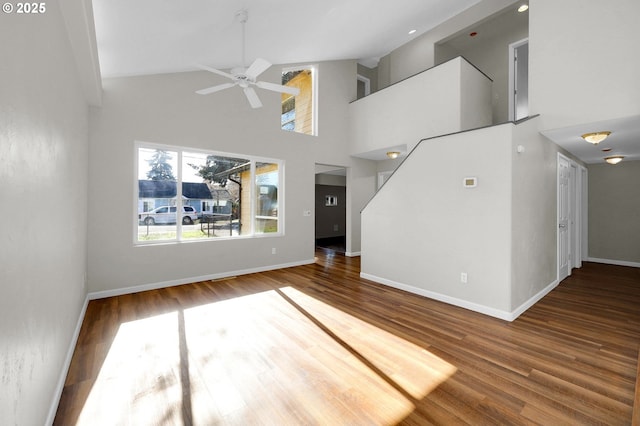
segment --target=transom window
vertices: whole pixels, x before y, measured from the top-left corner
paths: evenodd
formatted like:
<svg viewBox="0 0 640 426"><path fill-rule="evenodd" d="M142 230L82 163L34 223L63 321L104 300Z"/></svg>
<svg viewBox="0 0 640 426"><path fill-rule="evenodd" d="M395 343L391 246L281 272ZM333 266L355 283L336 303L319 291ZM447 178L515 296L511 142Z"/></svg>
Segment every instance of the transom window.
<svg viewBox="0 0 640 426"><path fill-rule="evenodd" d="M223 153L194 150L151 144L137 144L137 150L135 194L136 199L135 222L135 240L137 244L158 242L183 241L244 237L282 234L283 228L281 220L282 204L282 181L283 161Z"/></svg>

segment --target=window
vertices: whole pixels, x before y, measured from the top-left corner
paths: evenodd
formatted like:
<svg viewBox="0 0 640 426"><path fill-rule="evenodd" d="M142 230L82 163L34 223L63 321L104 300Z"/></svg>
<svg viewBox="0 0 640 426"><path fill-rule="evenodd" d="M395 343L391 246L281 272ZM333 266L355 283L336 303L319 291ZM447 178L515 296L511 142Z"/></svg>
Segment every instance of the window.
<svg viewBox="0 0 640 426"><path fill-rule="evenodd" d="M137 207L136 216L136 243L184 241L256 236L262 234L279 234L283 232L280 220L282 208L282 198L278 191L282 188L282 178L283 162L276 160L269 160L204 151L171 148L157 145L139 144L136 148L137 159L136 188Z"/></svg>
<svg viewBox="0 0 640 426"><path fill-rule="evenodd" d="M338 206L338 200L337 196L333 195L326 195L325 198L325 206Z"/></svg>
<svg viewBox="0 0 640 426"><path fill-rule="evenodd" d="M270 163L260 162L256 164L256 175L255 179L256 187L257 199L255 215L255 228L258 232L265 233L278 232L278 185L279 171L278 164Z"/></svg>
<svg viewBox="0 0 640 426"><path fill-rule="evenodd" d="M313 67L302 67L304 68L288 69L282 72L282 84L285 85L300 88L300 93L296 96L282 93L282 101L281 128L287 131L293 131L309 135L317 135L315 114L316 108L315 72Z"/></svg>

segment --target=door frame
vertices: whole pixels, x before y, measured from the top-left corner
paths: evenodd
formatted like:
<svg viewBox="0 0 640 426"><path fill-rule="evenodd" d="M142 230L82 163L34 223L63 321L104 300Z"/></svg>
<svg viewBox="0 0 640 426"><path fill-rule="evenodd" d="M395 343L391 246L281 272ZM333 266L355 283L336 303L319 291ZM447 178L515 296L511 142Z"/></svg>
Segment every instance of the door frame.
<svg viewBox="0 0 640 426"><path fill-rule="evenodd" d="M313 191L315 199L316 193L317 175L322 174L336 174L345 177L345 191L346 195L344 200L345 204L345 247L346 251L345 256L348 253L351 246L351 228L349 219L350 215L350 189L348 172L349 174L349 167L338 165L334 165L323 163L315 163L314 184ZM314 221L316 221L316 217L318 213L314 207L313 213ZM316 232L314 223L314 245L315 247ZM307 215L305 210L304 216Z"/></svg>
<svg viewBox="0 0 640 426"><path fill-rule="evenodd" d="M572 184L571 179L571 160L560 153L557 154L557 167L556 171L557 185L557 209L555 225L556 229L557 259L557 281L559 282L571 275L572 266L571 255L571 240L572 230L570 225L572 212L571 199L572 199L571 188ZM567 168L568 176L566 198L566 225L561 224L561 220L563 211L562 207L564 203L560 176L561 174L561 163L565 163ZM563 263L563 259L566 254L567 274L561 273ZM567 233L566 242L566 247L562 242L562 229ZM565 251L563 253L563 247L565 247Z"/></svg>
<svg viewBox="0 0 640 426"><path fill-rule="evenodd" d="M370 79L360 74L357 74L357 81L361 81L364 85L364 97L369 96L371 92L371 83Z"/></svg>
<svg viewBox="0 0 640 426"><path fill-rule="evenodd" d="M586 168L563 154L558 152L557 157L557 168L556 172L557 184L556 240L557 248L557 278L560 282L560 267L562 255L561 250L559 220L560 222L561 206L560 181L559 177L560 167L560 161L568 161L569 169L568 198L568 242L567 247L569 259L568 266L568 276L570 276L573 268L580 268L582 265L582 261L588 259L588 252L587 229L588 231L587 198L588 172Z"/></svg>
<svg viewBox="0 0 640 426"><path fill-rule="evenodd" d="M515 121L515 101L514 97L516 72L515 67L515 49L530 42L528 37L510 44L508 45L509 52L509 67L508 90L508 98L509 102L508 119L510 121Z"/></svg>

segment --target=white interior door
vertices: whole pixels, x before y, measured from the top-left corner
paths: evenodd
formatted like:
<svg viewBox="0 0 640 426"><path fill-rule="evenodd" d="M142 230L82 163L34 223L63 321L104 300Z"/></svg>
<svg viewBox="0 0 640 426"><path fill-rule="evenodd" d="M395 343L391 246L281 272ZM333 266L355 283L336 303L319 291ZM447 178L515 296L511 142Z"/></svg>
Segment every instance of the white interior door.
<svg viewBox="0 0 640 426"><path fill-rule="evenodd" d="M561 281L569 275L571 270L570 263L570 204L570 164L568 158L558 155L558 212L557 216L558 226L558 281Z"/></svg>
<svg viewBox="0 0 640 426"><path fill-rule="evenodd" d="M509 81L509 120L516 121L528 117L529 113L528 102L528 39L524 39L509 45L509 54L510 58L509 73L510 74Z"/></svg>

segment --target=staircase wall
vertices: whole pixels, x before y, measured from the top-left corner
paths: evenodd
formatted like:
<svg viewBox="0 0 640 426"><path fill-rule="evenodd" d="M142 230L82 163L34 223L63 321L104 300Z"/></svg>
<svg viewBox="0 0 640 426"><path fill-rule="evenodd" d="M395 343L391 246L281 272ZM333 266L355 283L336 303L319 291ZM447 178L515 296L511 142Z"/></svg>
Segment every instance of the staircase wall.
<svg viewBox="0 0 640 426"><path fill-rule="evenodd" d="M569 155L539 133L539 116L516 124L510 123L424 140L411 153L364 208L362 214L362 277L509 321L515 319L557 285L557 225L556 164L558 152ZM477 187L464 188L463 179L477 177ZM461 273L466 273L467 283L461 281Z"/></svg>
<svg viewBox="0 0 640 426"><path fill-rule="evenodd" d="M511 289L512 269L512 157L513 123L430 139L421 142L362 211L362 277L504 319L509 319L512 310ZM467 188L462 185L466 177L477 177L477 188ZM461 273L467 273L467 283L461 283Z"/></svg>

